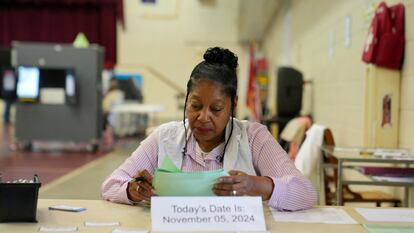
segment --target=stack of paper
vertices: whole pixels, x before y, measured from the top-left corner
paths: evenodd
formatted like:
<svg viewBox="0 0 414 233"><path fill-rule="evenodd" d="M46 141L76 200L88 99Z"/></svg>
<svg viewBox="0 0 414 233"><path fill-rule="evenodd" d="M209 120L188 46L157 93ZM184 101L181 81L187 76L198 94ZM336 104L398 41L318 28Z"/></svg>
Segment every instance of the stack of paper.
<svg viewBox="0 0 414 233"><path fill-rule="evenodd" d="M169 156L166 156L160 168L156 170L154 174L153 185L156 190L156 194L160 196L214 196L212 189L214 184L217 183L217 178L230 175L222 169L202 172L183 172L174 164Z"/></svg>

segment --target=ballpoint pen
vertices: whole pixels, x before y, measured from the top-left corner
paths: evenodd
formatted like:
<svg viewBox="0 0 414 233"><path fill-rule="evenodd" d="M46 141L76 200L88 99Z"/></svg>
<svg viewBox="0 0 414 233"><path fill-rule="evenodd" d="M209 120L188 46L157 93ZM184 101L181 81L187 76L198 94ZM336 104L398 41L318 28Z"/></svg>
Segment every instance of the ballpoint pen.
<svg viewBox="0 0 414 233"><path fill-rule="evenodd" d="M145 177L141 176L137 176L139 177L135 177L129 182L141 182L146 181Z"/></svg>

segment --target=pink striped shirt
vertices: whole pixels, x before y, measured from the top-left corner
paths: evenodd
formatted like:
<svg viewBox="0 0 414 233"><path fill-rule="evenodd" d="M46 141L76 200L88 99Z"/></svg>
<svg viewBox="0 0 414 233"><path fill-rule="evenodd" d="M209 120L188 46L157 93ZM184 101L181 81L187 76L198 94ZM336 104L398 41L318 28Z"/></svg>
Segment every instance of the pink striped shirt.
<svg viewBox="0 0 414 233"><path fill-rule="evenodd" d="M274 189L268 203L272 207L283 210L297 210L310 208L316 200L317 196L316 192L311 182L300 173L295 167L293 162L268 131L266 127L258 123L250 123L247 134L250 148L253 159L253 165L258 175L270 177L274 183ZM137 173L137 171L147 169L152 175L157 167L158 151L158 142L155 134L149 135L124 163L111 174L104 182L101 190L103 198L110 201L124 203L131 203L127 196L127 187L128 183ZM190 136L187 149L187 156L184 156L181 169L186 172L214 170L223 168L223 164L215 159L222 154L223 144L217 147L210 152L206 154L197 149L195 137Z"/></svg>

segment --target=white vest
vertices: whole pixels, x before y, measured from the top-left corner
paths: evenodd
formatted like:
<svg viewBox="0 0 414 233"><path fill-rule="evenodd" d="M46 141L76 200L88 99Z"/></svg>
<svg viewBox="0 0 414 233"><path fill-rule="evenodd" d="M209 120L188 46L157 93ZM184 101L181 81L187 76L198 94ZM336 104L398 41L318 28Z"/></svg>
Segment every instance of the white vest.
<svg viewBox="0 0 414 233"><path fill-rule="evenodd" d="M249 121L241 121L234 118L234 126L232 135L225 151L223 163L223 169L227 171L234 170L239 170L251 175L257 175L253 165L251 152L248 140L247 129L249 125ZM183 158L183 150L185 143L185 132L183 122L171 122L159 126L154 132L156 135L158 143L158 167L160 167L166 155L169 155L177 167L181 169ZM231 121L230 119L226 127L226 139L227 141L231 128ZM188 122L186 122L189 137L193 137L188 125ZM187 148L187 154L188 152L190 148Z"/></svg>

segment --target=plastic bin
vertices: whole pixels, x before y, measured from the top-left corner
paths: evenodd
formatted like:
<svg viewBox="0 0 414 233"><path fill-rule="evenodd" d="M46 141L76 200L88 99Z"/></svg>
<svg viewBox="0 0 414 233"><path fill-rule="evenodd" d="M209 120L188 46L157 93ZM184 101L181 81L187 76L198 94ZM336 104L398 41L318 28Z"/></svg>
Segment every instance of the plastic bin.
<svg viewBox="0 0 414 233"><path fill-rule="evenodd" d="M36 218L38 195L38 191L41 185L41 184L37 175L35 175L32 183L27 182L25 183L7 183L0 181L0 222L37 222Z"/></svg>

